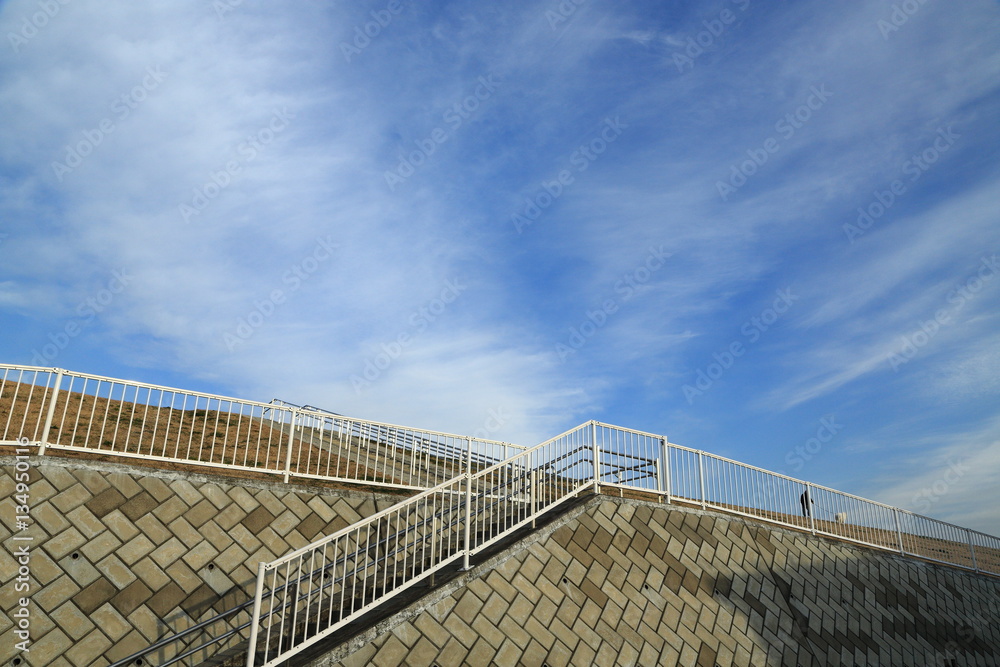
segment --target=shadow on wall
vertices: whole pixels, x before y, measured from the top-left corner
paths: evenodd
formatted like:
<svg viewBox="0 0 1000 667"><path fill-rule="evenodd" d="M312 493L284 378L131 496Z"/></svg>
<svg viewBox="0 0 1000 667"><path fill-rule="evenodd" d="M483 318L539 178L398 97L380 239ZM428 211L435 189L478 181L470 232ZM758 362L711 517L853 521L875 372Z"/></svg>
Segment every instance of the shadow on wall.
<svg viewBox="0 0 1000 667"><path fill-rule="evenodd" d="M332 654L313 664L349 667L371 664L473 664L600 665L790 666L871 665L903 667L1000 664L1000 579L927 563L712 512L602 496L511 549L465 585L426 602L422 610L405 612L351 644L352 653L337 663Z"/></svg>

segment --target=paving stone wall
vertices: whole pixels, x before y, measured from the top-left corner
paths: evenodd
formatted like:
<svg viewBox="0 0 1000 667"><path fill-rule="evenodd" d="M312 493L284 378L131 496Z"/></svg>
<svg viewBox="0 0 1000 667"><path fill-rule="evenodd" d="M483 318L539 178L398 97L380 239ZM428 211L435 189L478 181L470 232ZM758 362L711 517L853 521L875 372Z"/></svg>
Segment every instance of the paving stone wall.
<svg viewBox="0 0 1000 667"><path fill-rule="evenodd" d="M153 641L250 598L258 562L273 559L399 501L395 496L176 473L114 464L91 464L48 456L27 458L30 471L28 529L18 530L14 456L0 457L0 609L0 666L102 667L150 645ZM15 614L22 596L29 600L30 643L20 650ZM28 546L29 592L17 591L18 549ZM169 649L154 656L153 665L175 652Z"/></svg>
<svg viewBox="0 0 1000 667"><path fill-rule="evenodd" d="M919 666L1000 665L1000 580L722 515L634 501L600 498L586 504L583 509L470 572L385 623L311 663L309 667L498 665L505 666L623 665L780 666L826 667L838 665Z"/></svg>

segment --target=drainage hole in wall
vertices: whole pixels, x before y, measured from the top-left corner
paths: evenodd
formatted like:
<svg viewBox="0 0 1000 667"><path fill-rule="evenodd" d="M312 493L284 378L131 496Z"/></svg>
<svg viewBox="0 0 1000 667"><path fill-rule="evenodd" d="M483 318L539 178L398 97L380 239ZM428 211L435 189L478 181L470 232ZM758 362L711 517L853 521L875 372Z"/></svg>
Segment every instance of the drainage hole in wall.
<svg viewBox="0 0 1000 667"><path fill-rule="evenodd" d="M213 563L209 563L207 567L208 570L210 571L215 569L215 564Z"/></svg>
<svg viewBox="0 0 1000 667"><path fill-rule="evenodd" d="M80 553L78 552L73 552L71 555L71 559L74 560L76 560L80 558Z"/></svg>
<svg viewBox="0 0 1000 667"><path fill-rule="evenodd" d="M564 577L563 579L562 577L562 583L564 584L568 584L568 579Z"/></svg>

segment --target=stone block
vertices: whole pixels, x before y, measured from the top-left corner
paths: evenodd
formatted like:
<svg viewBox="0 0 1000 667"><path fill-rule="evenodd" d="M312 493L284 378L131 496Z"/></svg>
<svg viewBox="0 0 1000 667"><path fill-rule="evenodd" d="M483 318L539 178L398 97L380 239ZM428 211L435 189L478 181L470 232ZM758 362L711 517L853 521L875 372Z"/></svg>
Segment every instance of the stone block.
<svg viewBox="0 0 1000 667"><path fill-rule="evenodd" d="M147 514L136 520L136 525L143 535L149 539L155 545L160 545L170 538L172 534L163 523L152 514Z"/></svg>
<svg viewBox="0 0 1000 667"><path fill-rule="evenodd" d="M61 570L72 578L75 583L82 588L90 584L97 579L100 575L97 569L78 551L74 551L59 561L58 565Z"/></svg>
<svg viewBox="0 0 1000 667"><path fill-rule="evenodd" d="M216 484L212 483L205 483L200 486L199 490L205 499L209 500L216 508L219 512L224 509L233 502L232 498Z"/></svg>
<svg viewBox="0 0 1000 667"><path fill-rule="evenodd" d="M372 643L367 643L358 650L343 659L337 667L367 667L373 664L371 660L377 650L376 646Z"/></svg>
<svg viewBox="0 0 1000 667"><path fill-rule="evenodd" d="M520 659L524 652L523 648L518 646L509 639L504 641L494 658L494 664L500 667L514 667L519 664Z"/></svg>
<svg viewBox="0 0 1000 667"><path fill-rule="evenodd" d="M126 498L130 498L143 490L130 473L125 472L119 473L114 472L108 474L108 480L112 487L117 488Z"/></svg>
<svg viewBox="0 0 1000 667"><path fill-rule="evenodd" d="M217 515L218 511L212 503L205 499L193 506L184 513L185 519L196 529Z"/></svg>
<svg viewBox="0 0 1000 667"><path fill-rule="evenodd" d="M187 548L181 541L176 538L171 538L166 542L153 550L150 557L162 568L166 569L180 557L187 552Z"/></svg>
<svg viewBox="0 0 1000 667"><path fill-rule="evenodd" d="M145 583L137 579L130 584L111 598L110 602L117 611L124 616L127 617L140 605L144 603L152 596L152 592Z"/></svg>
<svg viewBox="0 0 1000 667"><path fill-rule="evenodd" d="M420 632L411 623L405 622L396 626L391 631L408 649L412 648L417 642L421 636Z"/></svg>
<svg viewBox="0 0 1000 667"><path fill-rule="evenodd" d="M143 489L129 499L118 508L129 520L135 522L159 506L159 502L150 494Z"/></svg>
<svg viewBox="0 0 1000 667"><path fill-rule="evenodd" d="M64 655L69 648L73 645L73 640L62 631L57 628L47 633L40 639L33 642L30 646L30 658L32 666L36 665L43 666L52 664L57 658Z"/></svg>
<svg viewBox="0 0 1000 667"><path fill-rule="evenodd" d="M399 639L391 634L384 644L380 647L375 655L372 659L372 664L378 667L399 667L403 662L408 652L407 648Z"/></svg>
<svg viewBox="0 0 1000 667"><path fill-rule="evenodd" d="M84 588L71 598L83 614L89 615L111 599L119 591L110 581L102 577Z"/></svg>
<svg viewBox="0 0 1000 667"><path fill-rule="evenodd" d="M276 516L270 512L265 506L258 507L244 518L241 523L251 534L256 535L260 533L264 528L272 524Z"/></svg>
<svg viewBox="0 0 1000 667"><path fill-rule="evenodd" d="M89 540L100 534L104 533L107 529L105 525L91 513L89 509L84 505L78 507L68 514L67 517L74 526Z"/></svg>
<svg viewBox="0 0 1000 667"><path fill-rule="evenodd" d="M118 548L122 543L110 530L105 532L90 540L79 549L90 562L97 562L105 556Z"/></svg>
<svg viewBox="0 0 1000 667"><path fill-rule="evenodd" d="M229 531L246 517L247 512L236 503L232 503L223 510L214 518L214 522L225 531Z"/></svg>
<svg viewBox="0 0 1000 667"><path fill-rule="evenodd" d="M490 665L494 663L493 659L496 654L496 648L483 638L478 638L470 649L467 659L467 664L474 665Z"/></svg>
<svg viewBox="0 0 1000 667"><path fill-rule="evenodd" d="M181 602L187 598L187 593L179 586L174 582L169 582L167 585L160 589L150 598L146 602L146 606L155 614L161 618L167 618L168 614L181 604Z"/></svg>
<svg viewBox="0 0 1000 667"><path fill-rule="evenodd" d="M107 556L98 563L97 568L106 579L110 581L119 590L126 588L129 584L136 580L136 576L114 553Z"/></svg>
<svg viewBox="0 0 1000 667"><path fill-rule="evenodd" d="M30 507L30 515L31 519L42 527L49 536L58 534L70 526L70 522L64 517L66 513L61 510L56 509L50 502L44 502Z"/></svg>
<svg viewBox="0 0 1000 667"><path fill-rule="evenodd" d="M122 637L130 631L131 625L122 615L118 613L110 603L105 603L90 614L90 618L101 630L106 635L115 643Z"/></svg>
<svg viewBox="0 0 1000 667"><path fill-rule="evenodd" d="M139 530L135 527L134 523L128 520L117 508L102 517L102 521L120 541L125 542L130 540L138 534Z"/></svg>
<svg viewBox="0 0 1000 667"><path fill-rule="evenodd" d="M43 549L56 561L60 561L63 557L77 549L86 543L86 539L75 527L70 527L47 541L43 545Z"/></svg>
<svg viewBox="0 0 1000 667"><path fill-rule="evenodd" d="M204 498L191 482L181 479L176 479L169 482L169 487L188 507L193 506L202 501Z"/></svg>
<svg viewBox="0 0 1000 667"><path fill-rule="evenodd" d="M451 634L467 648L471 650L479 637L477 633L456 614L449 614L443 625Z"/></svg>
<svg viewBox="0 0 1000 667"><path fill-rule="evenodd" d="M452 635L429 613L425 613L417 616L414 621L414 625L424 637L431 641L438 649L443 649L447 644Z"/></svg>
<svg viewBox="0 0 1000 667"><path fill-rule="evenodd" d="M494 624L484 616L478 615L472 621L471 626L478 634L481 638L486 640L492 646L494 650L499 649L505 638L504 633Z"/></svg>
<svg viewBox="0 0 1000 667"><path fill-rule="evenodd" d="M153 514L159 521L165 525L169 525L177 518L181 516L191 507L179 497L175 495L170 497L153 510Z"/></svg>
<svg viewBox="0 0 1000 667"><path fill-rule="evenodd" d="M112 645L109 639L101 632L95 629L81 641L77 642L66 652L65 657L74 665L78 667L93 667L97 664L96 659L104 656L105 652Z"/></svg>
<svg viewBox="0 0 1000 667"><path fill-rule="evenodd" d="M113 487L109 487L86 502L85 505L88 509L96 518L101 519L111 512L122 506L127 500L123 494L117 489Z"/></svg>
<svg viewBox="0 0 1000 667"><path fill-rule="evenodd" d="M32 593L31 601L48 613L78 593L82 589L68 575L64 574L37 591Z"/></svg>
<svg viewBox="0 0 1000 667"><path fill-rule="evenodd" d="M55 624L64 632L68 634L75 642L80 640L95 627L93 622L84 614L79 609L72 601L67 601L56 609L50 613L50 617Z"/></svg>
<svg viewBox="0 0 1000 667"><path fill-rule="evenodd" d="M131 565L151 552L155 548L155 544L143 534L139 534L122 546L116 551L116 555L126 564Z"/></svg>
<svg viewBox="0 0 1000 667"><path fill-rule="evenodd" d="M525 649L532 638L524 629L509 617L504 617L501 621L499 627L500 631L510 640L514 642L521 650Z"/></svg>
<svg viewBox="0 0 1000 667"><path fill-rule="evenodd" d="M191 568L181 560L178 559L168 567L164 568L167 575L187 592L192 593L202 585L201 580Z"/></svg>
<svg viewBox="0 0 1000 667"><path fill-rule="evenodd" d="M158 503L162 503L175 494L166 482L156 477L148 476L144 476L138 480L139 485L148 493L156 499Z"/></svg>

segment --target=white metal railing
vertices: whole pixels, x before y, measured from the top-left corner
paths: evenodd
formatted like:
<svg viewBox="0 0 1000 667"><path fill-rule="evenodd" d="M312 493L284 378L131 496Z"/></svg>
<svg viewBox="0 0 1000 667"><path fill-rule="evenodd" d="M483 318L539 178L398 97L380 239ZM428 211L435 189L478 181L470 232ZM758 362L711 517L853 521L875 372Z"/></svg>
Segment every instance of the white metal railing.
<svg viewBox="0 0 1000 667"><path fill-rule="evenodd" d="M402 591L456 562L467 568L471 556L529 523L565 500L587 489L645 492L668 502L683 502L989 574L1000 575L1000 538L694 449L668 443L667 437L591 421L530 449L502 442L355 419L281 401L257 402L49 368L0 364L0 444L37 446L39 455L51 448L114 457L152 459L168 465L235 469L291 477L398 487L419 491L417 495L273 562L259 564L252 621L237 627L238 638L250 636L250 661L256 652L264 665L276 665Z"/></svg>
<svg viewBox="0 0 1000 667"><path fill-rule="evenodd" d="M259 564L247 665L276 665L316 643L384 601L459 560L467 569L470 557L591 484L594 473L589 423L506 460L473 473L468 466L463 474L270 563Z"/></svg>
<svg viewBox="0 0 1000 667"><path fill-rule="evenodd" d="M590 421L507 460L477 471L467 466L468 472L274 561L259 564L247 665L271 667L316 643L382 603L452 564L468 569L471 556L529 524L570 497L587 490L642 491L664 499L720 510L843 540L992 574L1000 574L1000 539L849 494L668 442L666 437Z"/></svg>
<svg viewBox="0 0 1000 667"><path fill-rule="evenodd" d="M50 368L0 364L0 444L16 444L26 438L43 455L50 449L86 452L105 456L154 460L173 465L223 468L280 475L287 483L291 477L360 483L421 490L460 475L466 463L478 468L503 460L525 448L507 443L344 417L313 408L304 408L277 401L264 403Z"/></svg>

